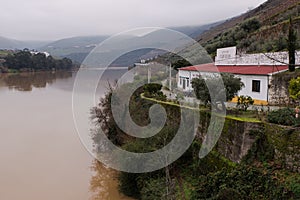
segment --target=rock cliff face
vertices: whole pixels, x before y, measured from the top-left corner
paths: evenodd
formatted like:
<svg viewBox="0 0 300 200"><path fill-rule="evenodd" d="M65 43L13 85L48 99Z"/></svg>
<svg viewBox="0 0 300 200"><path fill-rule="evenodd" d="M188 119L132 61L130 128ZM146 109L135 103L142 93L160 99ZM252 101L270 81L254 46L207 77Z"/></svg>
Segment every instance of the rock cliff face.
<svg viewBox="0 0 300 200"><path fill-rule="evenodd" d="M270 144L273 150L275 160L281 162L282 166L291 171L300 173L300 128L295 129L290 127L285 127L277 125L265 123L254 123L246 122L230 119L226 119L222 133L215 148L218 152L230 160L237 163L241 162L248 154L254 145L258 146L262 144L256 144L259 141L257 140L262 134L269 146ZM205 118L202 117L202 122L199 128L198 138L202 140L204 139L209 121ZM266 152L259 152L262 153L268 153Z"/></svg>
<svg viewBox="0 0 300 200"><path fill-rule="evenodd" d="M292 171L300 173L300 128L295 128L280 126L271 124L267 124L264 126L266 126L265 130L268 140L273 147L275 151L275 158L276 160L281 162L285 167L286 168Z"/></svg>
<svg viewBox="0 0 300 200"><path fill-rule="evenodd" d="M239 163L242 159L246 155L251 148L254 142L255 142L256 136L252 134L252 130L260 129L263 125L259 123L249 123L230 119L226 119L225 122L222 133L215 148L219 152L224 156L230 160ZM198 136L200 140L204 140L207 131L207 127L209 123L209 121L202 117L201 120L201 124L199 130Z"/></svg>
<svg viewBox="0 0 300 200"><path fill-rule="evenodd" d="M228 159L239 164L243 159L247 159L252 156L262 157L280 162L282 166L291 171L300 173L300 127L296 128L277 125L264 122L248 122L226 117L221 136L220 137L215 147L215 150ZM210 124L211 114L207 111L200 111L200 122L198 127L198 131L196 135L196 139L203 142ZM178 112L179 107L169 104L163 104L175 119L180 119L180 112Z"/></svg>
<svg viewBox="0 0 300 200"><path fill-rule="evenodd" d="M219 141L217 146L217 150L223 155L232 161L236 162L240 162L244 156L246 156L248 152L251 148L254 142L255 142L256 136L252 134L251 130L261 129L261 124L255 123L249 123L236 121L232 120L230 120L225 123L225 126L221 137Z"/></svg>

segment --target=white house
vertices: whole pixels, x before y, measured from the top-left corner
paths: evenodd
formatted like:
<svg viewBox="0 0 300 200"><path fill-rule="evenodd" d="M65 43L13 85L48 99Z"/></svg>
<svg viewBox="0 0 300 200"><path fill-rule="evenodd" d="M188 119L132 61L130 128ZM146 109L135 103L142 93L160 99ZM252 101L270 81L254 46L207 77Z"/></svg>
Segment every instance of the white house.
<svg viewBox="0 0 300 200"><path fill-rule="evenodd" d="M199 77L201 73L229 73L233 74L241 79L245 86L237 95L245 95L251 96L255 100L255 104L261 105L262 104L267 105L271 97L270 94L270 89L272 77L275 74L283 72L288 70L288 65L282 64L288 62L288 58L285 52L274 53L267 54L245 54L242 56L237 56L236 49L235 47L229 47L231 48L218 49L215 63L211 63L181 68L179 70L178 77L178 81L177 85L180 90L185 91L192 91L193 89L191 83L192 79ZM297 62L300 62L299 57L297 57ZM233 101L237 101L234 98Z"/></svg>
<svg viewBox="0 0 300 200"><path fill-rule="evenodd" d="M179 71L178 88L184 91L192 91L193 89L191 83L192 79L199 77L201 73L218 73L216 72L225 73L230 73L234 74L241 79L245 86L239 93L238 95L246 95L250 96L255 100L255 104L268 104L269 98L269 87L271 83L271 79L274 74L289 70L287 65L276 66L264 65L257 66L259 65L228 66L217 66L213 63L208 63L210 64L206 64L195 66L180 68Z"/></svg>

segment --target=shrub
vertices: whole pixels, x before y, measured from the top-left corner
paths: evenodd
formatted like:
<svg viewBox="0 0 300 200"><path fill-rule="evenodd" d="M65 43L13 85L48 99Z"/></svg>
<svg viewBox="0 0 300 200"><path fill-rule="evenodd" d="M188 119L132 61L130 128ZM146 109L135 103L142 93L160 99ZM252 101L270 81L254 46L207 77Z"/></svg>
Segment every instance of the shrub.
<svg viewBox="0 0 300 200"><path fill-rule="evenodd" d="M160 178L156 179L151 179L147 181L146 182L145 186L142 188L141 193L141 199L146 200L159 200L168 199L168 197L166 195L167 191L166 190L166 184L164 179L163 178Z"/></svg>
<svg viewBox="0 0 300 200"><path fill-rule="evenodd" d="M298 100L300 97L300 77L296 78L298 79L292 79L289 83L289 93L291 98L295 100Z"/></svg>
<svg viewBox="0 0 300 200"><path fill-rule="evenodd" d="M229 171L225 169L219 171L215 173L211 173L206 177L202 176L198 183L194 186L195 188L193 195L193 199L244 199L248 200L253 199L290 199L288 194L285 192L286 188L275 180L268 171L264 171L260 169L255 167L250 167L245 165L241 165L233 170Z"/></svg>
<svg viewBox="0 0 300 200"><path fill-rule="evenodd" d="M293 182L290 186L292 193L293 191L294 196L296 199L300 199L300 183L299 182L297 183L298 182Z"/></svg>
<svg viewBox="0 0 300 200"><path fill-rule="evenodd" d="M226 189L222 189L217 196L217 198L215 199L220 200L227 200L238 199L242 199L243 197L239 192L234 189L230 188L224 188Z"/></svg>
<svg viewBox="0 0 300 200"><path fill-rule="evenodd" d="M282 125L290 126L295 125L297 121L295 117L295 111L293 109L289 108L286 108L282 109L270 112L268 115L268 122L277 124Z"/></svg>
<svg viewBox="0 0 300 200"><path fill-rule="evenodd" d="M241 109L245 111L248 111L246 110L250 107L249 106L254 104L254 100L249 96L242 96L244 95L238 97L237 108Z"/></svg>
<svg viewBox="0 0 300 200"><path fill-rule="evenodd" d="M162 89L162 85L154 83L149 83L151 84L146 84L144 87L144 91L147 92L151 93L149 94L154 94L158 92Z"/></svg>
<svg viewBox="0 0 300 200"><path fill-rule="evenodd" d="M253 19L249 20L241 24L241 28L247 32L249 33L257 30L261 27L261 25L258 19Z"/></svg>
<svg viewBox="0 0 300 200"><path fill-rule="evenodd" d="M149 98L154 98L158 100L165 101L167 97L163 93L162 91L161 93L162 85L154 83L151 83L144 86L144 95Z"/></svg>
<svg viewBox="0 0 300 200"><path fill-rule="evenodd" d="M127 196L135 198L139 198L140 196L140 189L137 184L137 180L139 176L138 174L129 173L122 172L119 176L119 188L120 192L121 192Z"/></svg>

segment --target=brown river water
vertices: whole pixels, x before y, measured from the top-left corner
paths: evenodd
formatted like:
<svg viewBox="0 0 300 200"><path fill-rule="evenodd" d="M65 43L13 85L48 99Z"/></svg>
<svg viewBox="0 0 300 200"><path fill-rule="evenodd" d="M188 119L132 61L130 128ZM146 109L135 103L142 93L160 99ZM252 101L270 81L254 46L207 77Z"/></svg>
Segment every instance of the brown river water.
<svg viewBox="0 0 300 200"><path fill-rule="evenodd" d="M120 199L129 200L119 193L117 188L116 173L100 164L95 164L94 160L81 143L76 131L72 115L72 92L75 76L74 72L44 72L31 74L0 75L0 132L1 136L0 143L0 200L99 200L116 200ZM117 72L111 72L109 76L113 79ZM104 93L104 89L99 89L100 93Z"/></svg>

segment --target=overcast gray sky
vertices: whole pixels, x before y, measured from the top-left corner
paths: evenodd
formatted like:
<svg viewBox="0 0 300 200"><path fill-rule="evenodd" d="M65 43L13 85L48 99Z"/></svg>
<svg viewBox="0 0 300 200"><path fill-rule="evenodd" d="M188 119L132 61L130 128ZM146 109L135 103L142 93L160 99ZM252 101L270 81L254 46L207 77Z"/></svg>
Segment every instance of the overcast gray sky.
<svg viewBox="0 0 300 200"><path fill-rule="evenodd" d="M229 18L238 15L247 11L249 7L255 7L267 0L146 0L48 0L1 0L0 13L0 36L26 40L52 40L75 36L113 34L130 29L140 27L161 27L191 25L205 24Z"/></svg>

